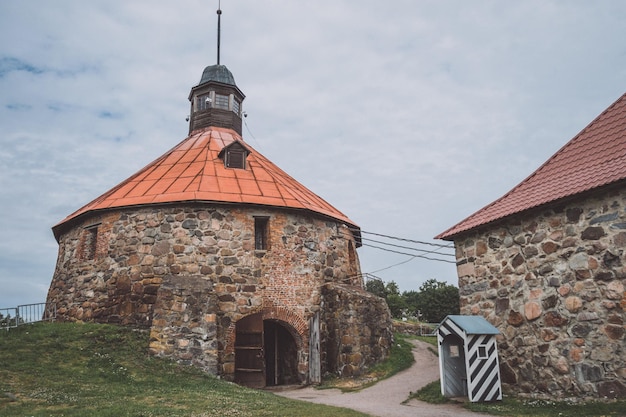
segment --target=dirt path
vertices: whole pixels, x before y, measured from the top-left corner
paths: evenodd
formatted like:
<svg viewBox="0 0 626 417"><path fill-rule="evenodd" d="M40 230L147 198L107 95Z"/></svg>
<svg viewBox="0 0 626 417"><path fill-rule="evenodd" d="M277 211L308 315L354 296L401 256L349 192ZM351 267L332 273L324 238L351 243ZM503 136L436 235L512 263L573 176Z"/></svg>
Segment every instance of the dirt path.
<svg viewBox="0 0 626 417"><path fill-rule="evenodd" d="M488 416L490 415L471 412L463 408L458 404L436 405L414 400L406 404L401 403L407 399L411 392L415 392L427 384L439 378L438 358L427 348L432 345L424 342L414 341L413 354L415 358L415 364L410 368L359 392L349 393L343 393L337 389L318 390L312 387L276 392L277 395L310 402L349 408L375 416L382 417L475 417Z"/></svg>

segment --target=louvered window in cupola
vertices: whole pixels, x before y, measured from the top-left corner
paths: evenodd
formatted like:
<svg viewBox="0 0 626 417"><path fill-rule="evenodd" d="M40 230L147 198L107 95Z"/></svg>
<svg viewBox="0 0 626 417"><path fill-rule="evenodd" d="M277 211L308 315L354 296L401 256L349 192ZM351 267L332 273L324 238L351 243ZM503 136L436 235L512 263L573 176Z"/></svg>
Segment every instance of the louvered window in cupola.
<svg viewBox="0 0 626 417"><path fill-rule="evenodd" d="M239 143L235 142L223 149L219 156L223 158L226 169L227 168L246 169L246 161L249 151L243 146Z"/></svg>

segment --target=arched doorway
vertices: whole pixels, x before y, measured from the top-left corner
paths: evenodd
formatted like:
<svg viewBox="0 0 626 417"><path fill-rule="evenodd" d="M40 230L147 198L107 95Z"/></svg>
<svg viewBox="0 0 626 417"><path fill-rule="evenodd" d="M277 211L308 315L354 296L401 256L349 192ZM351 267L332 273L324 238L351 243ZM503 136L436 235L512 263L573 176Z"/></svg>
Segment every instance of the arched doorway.
<svg viewBox="0 0 626 417"><path fill-rule="evenodd" d="M464 342L459 336L452 334L445 336L442 343L443 363L443 384L445 397L458 397L467 396L467 382L464 347Z"/></svg>
<svg viewBox="0 0 626 417"><path fill-rule="evenodd" d="M263 320L263 313L256 313L240 319L235 326L235 382L247 386L256 388L299 383L298 368L298 345L292 333L293 329L287 323L274 319Z"/></svg>
<svg viewBox="0 0 626 417"><path fill-rule="evenodd" d="M298 376L298 347L290 331L282 322L275 320L264 320L264 341L265 353L266 375L266 385L270 386L295 384L300 382Z"/></svg>

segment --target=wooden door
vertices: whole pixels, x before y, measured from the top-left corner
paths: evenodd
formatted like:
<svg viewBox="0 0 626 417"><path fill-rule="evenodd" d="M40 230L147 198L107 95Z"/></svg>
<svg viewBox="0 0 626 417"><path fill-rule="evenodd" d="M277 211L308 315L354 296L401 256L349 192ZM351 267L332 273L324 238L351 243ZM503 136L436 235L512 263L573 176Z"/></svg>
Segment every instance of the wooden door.
<svg viewBox="0 0 626 417"><path fill-rule="evenodd" d="M443 341L442 349L443 355L443 376L444 396L449 397L460 397L467 396L467 382L465 358L464 347L464 343L462 339L454 334L446 335Z"/></svg>
<svg viewBox="0 0 626 417"><path fill-rule="evenodd" d="M309 383L321 383L321 368L320 345L319 315L319 312L310 318L309 354Z"/></svg>
<svg viewBox="0 0 626 417"><path fill-rule="evenodd" d="M263 321L261 312L243 318L236 323L235 354L235 382L248 387L259 388L265 387L266 383L265 376L265 363L263 343L264 338L263 331Z"/></svg>

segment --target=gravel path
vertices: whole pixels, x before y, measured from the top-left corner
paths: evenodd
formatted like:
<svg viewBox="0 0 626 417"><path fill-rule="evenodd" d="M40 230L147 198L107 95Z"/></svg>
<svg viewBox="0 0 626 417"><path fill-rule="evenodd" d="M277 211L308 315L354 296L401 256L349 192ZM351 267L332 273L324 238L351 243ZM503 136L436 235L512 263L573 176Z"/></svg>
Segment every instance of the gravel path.
<svg viewBox="0 0 626 417"><path fill-rule="evenodd" d="M429 343L414 341L413 354L415 358L415 362L412 367L359 392L343 393L337 389L318 390L313 387L308 387L276 392L277 395L310 402L348 408L379 417L479 417L489 415L468 411L458 404L435 405L416 400L412 400L406 404L401 403L407 399L409 395L432 381L439 379L438 358L428 349Z"/></svg>

